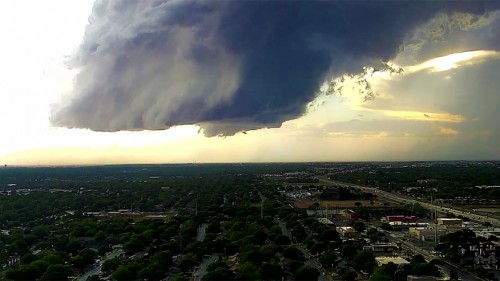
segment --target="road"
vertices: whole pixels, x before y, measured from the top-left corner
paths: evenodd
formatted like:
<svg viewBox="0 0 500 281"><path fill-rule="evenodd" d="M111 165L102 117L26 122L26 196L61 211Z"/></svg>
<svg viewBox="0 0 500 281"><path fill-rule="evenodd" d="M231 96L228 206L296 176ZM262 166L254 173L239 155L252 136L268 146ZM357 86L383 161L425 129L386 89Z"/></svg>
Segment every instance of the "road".
<svg viewBox="0 0 500 281"><path fill-rule="evenodd" d="M119 249L116 249L107 254L106 256L97 266L90 270L85 273L78 278L79 281L86 281L89 276L95 275L100 273L102 268L102 264L107 260L112 259L125 253L123 251L121 248L117 248Z"/></svg>
<svg viewBox="0 0 500 281"><path fill-rule="evenodd" d="M203 276L205 275L208 265L213 262L217 259L217 256L216 255L212 255L212 256L204 258L200 264L194 271L192 280L197 281L201 281Z"/></svg>
<svg viewBox="0 0 500 281"><path fill-rule="evenodd" d="M206 234L206 229L208 226L208 224L204 223L199 228L197 233L197 237L196 240L200 242L203 242L205 238Z"/></svg>
<svg viewBox="0 0 500 281"><path fill-rule="evenodd" d="M427 250L421 248L407 241L401 239L391 234L388 237L391 242L399 244L400 243L403 248L413 253L422 255L428 262L434 259L440 259L440 258ZM462 280L479 281L483 281L483 279L479 278L462 268L452 263L442 260L445 263L442 265L438 265L443 272L449 274L451 270L454 270Z"/></svg>
<svg viewBox="0 0 500 281"><path fill-rule="evenodd" d="M429 210L435 210L435 211L451 213L469 218L469 219L481 222L489 222L496 227L500 226L500 221L498 220L463 211L424 202L408 198L390 193L376 188L360 186L347 183L328 180L329 179L319 178L320 181L344 187L352 187L357 188L365 192L375 194L381 198L382 198L401 203L412 204L417 203ZM448 273L452 269L464 280L479 281L483 280L460 267L444 260L445 264L439 267ZM401 243L402 247L407 249L414 253L421 254L428 261L439 258L431 253L408 242L400 239L394 236L390 236L392 241Z"/></svg>
<svg viewBox="0 0 500 281"><path fill-rule="evenodd" d="M323 272L322 265L313 259L309 252L302 244L298 243L296 244L292 244L295 246L301 251L306 259L307 260L303 263L306 265L317 269L320 273L318 277L318 281L329 281L327 275ZM290 232L286 227L285 223L279 219L275 219L275 223L276 221L280 227L282 231L283 235L286 235L292 242L292 237Z"/></svg>
<svg viewBox="0 0 500 281"><path fill-rule="evenodd" d="M393 194L389 192L384 191L377 188L361 186L342 182L334 181L328 179L322 178L318 178L320 181L344 187L352 187L360 189L364 192L371 193L383 198L400 203L411 204L417 203L426 209L446 213L450 213L455 215L460 216L466 217L474 221L477 221L483 223L487 222L491 223L495 227L500 227L500 220L493 218L459 210L441 206L422 201L404 197L401 195Z"/></svg>

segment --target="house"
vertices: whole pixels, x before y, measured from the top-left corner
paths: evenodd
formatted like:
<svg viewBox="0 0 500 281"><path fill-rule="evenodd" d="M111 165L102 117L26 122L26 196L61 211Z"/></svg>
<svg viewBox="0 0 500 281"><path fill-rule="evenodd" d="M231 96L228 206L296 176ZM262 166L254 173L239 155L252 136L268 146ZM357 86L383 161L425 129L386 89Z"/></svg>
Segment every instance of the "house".
<svg viewBox="0 0 500 281"><path fill-rule="evenodd" d="M346 218L350 220L355 220L359 219L359 215L354 211L350 209L347 209L342 211L342 215Z"/></svg>
<svg viewBox="0 0 500 281"><path fill-rule="evenodd" d="M354 238L357 234L357 232L353 229L355 228L348 226L344 226L346 227L337 227L336 230L339 233L340 237L345 239Z"/></svg>
<svg viewBox="0 0 500 281"><path fill-rule="evenodd" d="M480 242L479 245L475 245L469 246L469 249L462 249L462 255L470 257L473 257L474 262L478 265L480 265L486 268L490 268L497 269L500 262L500 244L493 242Z"/></svg>

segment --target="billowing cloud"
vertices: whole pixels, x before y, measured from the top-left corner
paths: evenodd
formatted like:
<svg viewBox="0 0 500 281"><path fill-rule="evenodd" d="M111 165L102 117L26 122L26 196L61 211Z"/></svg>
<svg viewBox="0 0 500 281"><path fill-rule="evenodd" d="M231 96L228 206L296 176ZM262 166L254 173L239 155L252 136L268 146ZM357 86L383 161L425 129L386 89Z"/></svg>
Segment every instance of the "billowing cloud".
<svg viewBox="0 0 500 281"><path fill-rule="evenodd" d="M385 1L379 2L357 1L200 1L193 0L119 1L100 0L95 3L83 41L69 64L77 71L73 91L52 107L51 121L53 125L74 128L86 128L99 131L140 130L156 130L184 124L201 124L206 135L227 135L246 130L277 126L304 113L307 104L313 99L320 84L329 76L353 71L377 61L393 58L402 44L421 50L427 42L419 37L407 37L415 27L427 22L437 14L448 15L447 22L453 23L449 30L483 29L491 24L490 11L498 9L498 3L490 1L427 1L415 2ZM491 42L499 39L494 36Z"/></svg>

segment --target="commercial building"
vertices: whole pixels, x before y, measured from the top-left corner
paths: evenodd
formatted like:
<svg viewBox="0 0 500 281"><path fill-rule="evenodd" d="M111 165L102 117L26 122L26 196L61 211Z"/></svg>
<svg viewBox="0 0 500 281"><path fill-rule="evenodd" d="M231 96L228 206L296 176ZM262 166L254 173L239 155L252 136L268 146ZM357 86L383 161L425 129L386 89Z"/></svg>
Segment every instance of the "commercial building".
<svg viewBox="0 0 500 281"><path fill-rule="evenodd" d="M384 222L393 222L410 223L416 223L417 221L417 217L415 216L410 216L397 215L393 216L387 216L382 218L381 221Z"/></svg>
<svg viewBox="0 0 500 281"><path fill-rule="evenodd" d="M330 200L338 200L340 201L345 200L349 200L351 196L349 189L342 187L334 187L332 188L327 188L323 190L320 196L320 198Z"/></svg>
<svg viewBox="0 0 500 281"><path fill-rule="evenodd" d="M463 223L462 219L454 218L437 218L437 221L438 225L451 226L459 226L461 227Z"/></svg>
<svg viewBox="0 0 500 281"><path fill-rule="evenodd" d="M435 238L437 232L438 237L442 236L442 235L446 234L446 233L444 229L440 229L438 228L436 232L435 226L431 228L423 227L413 227L409 228L409 235L423 241L432 239L436 239Z"/></svg>
<svg viewBox="0 0 500 281"><path fill-rule="evenodd" d="M375 256L393 256L398 253L399 253L400 248L397 244L393 243L375 243L373 244L364 246L363 249L372 251Z"/></svg>
<svg viewBox="0 0 500 281"><path fill-rule="evenodd" d="M376 260L378 266L381 266L390 263L392 263L396 265L405 265L410 264L410 262L403 258L398 256L389 257L387 256L383 256L379 257L375 257L375 261Z"/></svg>

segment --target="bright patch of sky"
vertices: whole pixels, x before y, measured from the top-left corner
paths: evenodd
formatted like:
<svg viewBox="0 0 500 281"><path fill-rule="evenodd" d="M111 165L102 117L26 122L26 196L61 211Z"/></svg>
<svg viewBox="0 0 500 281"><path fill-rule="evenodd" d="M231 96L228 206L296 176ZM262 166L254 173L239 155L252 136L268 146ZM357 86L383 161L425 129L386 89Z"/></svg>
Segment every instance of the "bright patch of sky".
<svg viewBox="0 0 500 281"><path fill-rule="evenodd" d="M352 81L346 81L342 95L320 95L312 102L305 116L283 123L282 128L261 129L226 137L204 137L195 125L178 126L163 131L109 132L96 132L80 129L53 128L49 122L50 105L62 96L71 92L75 71L67 69L65 61L81 41L93 1L7 1L2 3L3 11L0 21L0 32L5 43L0 46L0 75L4 78L0 87L0 162L15 165L90 164L191 162L326 161L407 160L474 159L500 159L498 120L499 116L500 52L493 50L461 50L433 56L415 62L412 51L403 52L392 60L405 70L402 74L375 73L368 79L376 95L374 100L365 101L359 91L359 85ZM480 21L481 25L466 31L473 34L476 28L488 25L492 21ZM420 43L409 46L424 52L426 47Z"/></svg>

